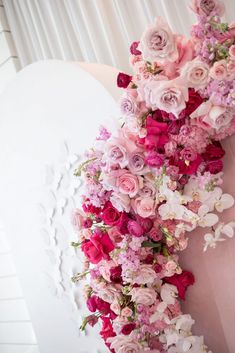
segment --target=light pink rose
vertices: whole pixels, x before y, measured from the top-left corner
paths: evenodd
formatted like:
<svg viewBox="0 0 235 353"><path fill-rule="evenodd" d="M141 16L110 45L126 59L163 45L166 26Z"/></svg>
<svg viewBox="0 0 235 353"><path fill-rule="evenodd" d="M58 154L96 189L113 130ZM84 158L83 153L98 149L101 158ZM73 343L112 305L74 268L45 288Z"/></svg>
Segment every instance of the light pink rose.
<svg viewBox="0 0 235 353"><path fill-rule="evenodd" d="M214 64L210 70L210 73L209 73L212 78L218 80L222 80L226 78L227 74L227 64L226 60L221 60L219 61L214 63Z"/></svg>
<svg viewBox="0 0 235 353"><path fill-rule="evenodd" d="M133 281L138 284L151 284L155 281L156 277L156 272L153 270L152 265L141 265L139 269L138 268L138 272L135 277Z"/></svg>
<svg viewBox="0 0 235 353"><path fill-rule="evenodd" d="M235 45L232 45L229 49L229 51L230 59L234 61L235 59Z"/></svg>
<svg viewBox="0 0 235 353"><path fill-rule="evenodd" d="M122 241L123 237L123 236L120 232L116 227L111 227L113 228L108 229L108 233L110 238L114 244L119 243Z"/></svg>
<svg viewBox="0 0 235 353"><path fill-rule="evenodd" d="M168 61L175 62L178 58L178 53L175 41L175 38L171 30L166 22L162 18L158 17L155 24L149 26L147 30L143 34L140 41L139 47L142 52L142 56L146 61L155 62L161 62Z"/></svg>
<svg viewBox="0 0 235 353"><path fill-rule="evenodd" d="M125 211L125 212L129 212L130 210L130 199L128 195L121 193L117 192L113 192L110 198L110 200L114 207L120 212Z"/></svg>
<svg viewBox="0 0 235 353"><path fill-rule="evenodd" d="M165 111L165 112L174 114L177 119L181 111L186 107L186 103L188 100L188 90L187 83L176 79L177 80L163 81L152 81L146 84L144 88L145 98L147 106L148 106L154 110L159 109Z"/></svg>
<svg viewBox="0 0 235 353"><path fill-rule="evenodd" d="M140 177L138 177L130 173L126 172L117 178L116 183L116 185L120 193L124 194L129 195L130 198L132 198L138 193L139 189L142 185L142 178Z"/></svg>
<svg viewBox="0 0 235 353"><path fill-rule="evenodd" d="M181 77L187 81L188 87L191 87L196 89L196 90L203 87L207 84L209 76L209 66L205 63L196 58L192 61L189 62L182 68L181 73Z"/></svg>
<svg viewBox="0 0 235 353"><path fill-rule="evenodd" d="M193 118L201 118L203 122L208 124L209 125L217 131L223 127L227 126L229 124L233 117L232 111L231 111L225 108L227 107L212 105L211 101L207 101L199 106L197 110L192 113L190 117Z"/></svg>
<svg viewBox="0 0 235 353"><path fill-rule="evenodd" d="M164 273L166 277L170 277L174 275L176 272L177 266L176 262L175 262L171 260L169 260L165 265L165 271Z"/></svg>
<svg viewBox="0 0 235 353"><path fill-rule="evenodd" d="M228 80L234 80L235 78L235 59L233 62L232 60L228 62L227 67L227 71L228 77L227 75Z"/></svg>
<svg viewBox="0 0 235 353"><path fill-rule="evenodd" d="M142 188L140 189L139 194L142 197L152 197L156 195L156 188L153 182L148 181L144 181L144 184Z"/></svg>
<svg viewBox="0 0 235 353"><path fill-rule="evenodd" d="M103 162L109 164L109 165L113 165L117 164L118 165L122 168L126 167L128 163L127 152L124 141L121 141L123 140L117 138L110 141L105 144L104 156L103 157Z"/></svg>
<svg viewBox="0 0 235 353"><path fill-rule="evenodd" d="M138 341L135 336L129 335L128 336L124 335L117 335L117 336L110 338L109 337L107 341L112 344L111 345L110 348L115 350L114 351L117 353L139 353L143 352L142 346L141 345Z"/></svg>
<svg viewBox="0 0 235 353"><path fill-rule="evenodd" d="M112 304L111 302L110 308L116 315L120 315L121 308L118 302L113 302Z"/></svg>
<svg viewBox="0 0 235 353"><path fill-rule="evenodd" d="M124 307L126 308L123 308L121 312L121 316L126 317L131 317L133 313L133 311L128 307Z"/></svg>
<svg viewBox="0 0 235 353"><path fill-rule="evenodd" d="M150 288L146 288L136 287L130 291L130 295L132 296L132 301L138 304L148 305L149 306L155 303L157 296L157 295L154 289Z"/></svg>
<svg viewBox="0 0 235 353"><path fill-rule="evenodd" d="M223 16L225 9L223 2L219 0L192 0L191 6L190 6L193 11L197 14L201 16L204 15L209 16L212 12L220 16Z"/></svg>
<svg viewBox="0 0 235 353"><path fill-rule="evenodd" d="M131 172L131 173L135 174L142 175L148 171L149 171L145 164L145 157L142 151L136 151L129 155L129 164L128 166Z"/></svg>
<svg viewBox="0 0 235 353"><path fill-rule="evenodd" d="M120 102L120 109L122 114L128 116L134 116L138 114L139 110L139 106L136 98L134 94L132 93L127 92L126 94L121 97Z"/></svg>
<svg viewBox="0 0 235 353"><path fill-rule="evenodd" d="M156 202L151 197L147 197L143 198L141 197L136 198L138 199L133 200L132 205L133 208L137 214L144 218L147 218L151 216L155 215Z"/></svg>

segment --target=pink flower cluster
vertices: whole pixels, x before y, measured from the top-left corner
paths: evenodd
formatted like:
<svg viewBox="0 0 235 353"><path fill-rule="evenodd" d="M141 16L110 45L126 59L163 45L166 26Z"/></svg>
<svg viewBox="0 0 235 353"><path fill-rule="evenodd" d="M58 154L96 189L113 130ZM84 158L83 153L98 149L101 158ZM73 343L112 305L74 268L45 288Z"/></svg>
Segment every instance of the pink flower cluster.
<svg viewBox="0 0 235 353"><path fill-rule="evenodd" d="M80 247L86 258L85 272L74 276L75 281L89 274L89 284L85 291L87 306L92 314L85 318L82 329L89 323L92 327L99 321L102 325L100 335L112 353L159 353L208 352L202 337L193 336L191 329L194 320L188 315L181 314L180 300L184 300L187 288L195 282L193 274L181 268L178 261L178 253L187 247L187 233L198 227L212 227L220 221L217 213L232 206L234 202L232 195L223 194L221 187L224 151L219 141L235 132L235 30L220 20L224 7L220 0L193 0L191 7L198 17L198 24L193 27L191 40L175 34L166 23L160 18L145 31L140 40L131 45L131 62L134 72L133 76L119 72L116 84L124 90L120 105L122 120L120 128L111 133L103 126L92 150L87 153L87 159L76 171L77 176L83 173L85 182L82 211L74 211L73 223L81 239L73 246ZM235 223L231 222L227 225L218 226L217 234L205 234L205 248L214 247L216 242L222 240L218 234L232 237Z"/></svg>

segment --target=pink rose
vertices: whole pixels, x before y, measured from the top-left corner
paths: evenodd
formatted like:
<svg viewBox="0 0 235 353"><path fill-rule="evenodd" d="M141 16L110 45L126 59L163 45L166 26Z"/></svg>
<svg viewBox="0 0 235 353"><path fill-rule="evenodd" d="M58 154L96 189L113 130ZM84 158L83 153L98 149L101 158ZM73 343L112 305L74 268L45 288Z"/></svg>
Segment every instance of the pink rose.
<svg viewBox="0 0 235 353"><path fill-rule="evenodd" d="M85 240L83 243L81 248L85 255L89 260L91 263L96 264L100 262L103 259L109 260L109 253L114 250L114 246L112 242L107 233L100 232L100 233L96 232L94 233L93 233L89 240Z"/></svg>
<svg viewBox="0 0 235 353"><path fill-rule="evenodd" d="M227 65L227 71L228 77L226 77L230 80L234 80L235 78L235 61L229 61Z"/></svg>
<svg viewBox="0 0 235 353"><path fill-rule="evenodd" d="M128 307L124 307L126 308L123 308L121 312L121 316L126 317L131 317L133 313L133 311Z"/></svg>
<svg viewBox="0 0 235 353"><path fill-rule="evenodd" d="M145 160L148 165L152 167L157 167L157 168L161 167L164 163L164 155L160 154L155 151L149 151L146 156L146 158Z"/></svg>
<svg viewBox="0 0 235 353"><path fill-rule="evenodd" d="M154 25L150 25L146 31L143 34L140 41L139 47L142 53L144 60L152 62L163 62L167 60L173 62L178 59L178 54L174 36L171 30L166 22L159 17Z"/></svg>
<svg viewBox="0 0 235 353"><path fill-rule="evenodd" d="M197 110L196 110L191 114L191 118L197 118L202 117L202 120L213 128L217 130L221 129L221 128L226 126L229 124L233 117L232 111L231 111L225 108L227 107L212 105L211 101L207 101L199 106Z"/></svg>
<svg viewBox="0 0 235 353"><path fill-rule="evenodd" d="M209 78L209 66L205 63L196 58L192 61L188 62L184 66L181 71L181 77L187 81L188 87L191 87L195 89L203 88L207 83Z"/></svg>
<svg viewBox="0 0 235 353"><path fill-rule="evenodd" d="M208 16L213 12L215 14L220 15L218 16L223 16L225 8L223 3L219 0L192 0L191 6L190 6L193 11L197 14L201 16L205 15Z"/></svg>
<svg viewBox="0 0 235 353"><path fill-rule="evenodd" d="M136 152L138 151L134 152L129 156L129 164L128 166L130 170L133 174L137 174L141 175L145 172L147 168L145 166L145 158L143 153L141 152Z"/></svg>
<svg viewBox="0 0 235 353"><path fill-rule="evenodd" d="M226 60L221 60L216 62L215 62L211 69L210 68L210 73L209 73L212 78L218 80L222 80L226 78L227 76L227 64Z"/></svg>
<svg viewBox="0 0 235 353"><path fill-rule="evenodd" d="M182 81L176 79L176 80L152 82L146 84L144 88L146 104L154 110L159 109L165 111L165 112L174 114L177 119L181 111L186 108L186 103L189 98L188 93L188 89L187 84Z"/></svg>
<svg viewBox="0 0 235 353"><path fill-rule="evenodd" d="M120 212L125 211L125 212L129 212L130 210L130 199L128 195L122 194L117 192L113 192L110 198L110 200L113 206Z"/></svg>
<svg viewBox="0 0 235 353"><path fill-rule="evenodd" d="M235 45L232 45L229 49L229 51L230 59L234 61L235 59Z"/></svg>
<svg viewBox="0 0 235 353"><path fill-rule="evenodd" d="M157 295L154 289L150 288L134 288L130 291L130 295L132 296L132 301L138 304L148 305L149 306L155 303Z"/></svg>
<svg viewBox="0 0 235 353"><path fill-rule="evenodd" d="M138 103L137 102L136 98L132 95L127 93L121 98L120 103L120 109L122 114L128 116L137 115L139 111Z"/></svg>
<svg viewBox="0 0 235 353"><path fill-rule="evenodd" d="M117 226L120 224L121 220L122 213L120 212L114 207L113 206L111 202L107 202L103 208L101 217L105 224L112 226Z"/></svg>
<svg viewBox="0 0 235 353"><path fill-rule="evenodd" d="M155 201L150 197L146 197L144 198L140 197L136 199L134 199L132 204L134 209L137 214L144 218L147 218L151 216L155 215L155 211L156 205Z"/></svg>
<svg viewBox="0 0 235 353"><path fill-rule="evenodd" d="M143 352L142 345L137 341L135 337L131 337L131 335L124 335L122 334L110 339L108 339L108 342L111 342L110 348L114 350L114 352L121 353L139 353Z"/></svg>
<svg viewBox="0 0 235 353"><path fill-rule="evenodd" d="M133 282L141 285L142 284L151 284L155 281L156 277L156 274L153 268L152 269L152 265L147 265L147 264L145 265L141 265L136 276L134 277Z"/></svg>
<svg viewBox="0 0 235 353"><path fill-rule="evenodd" d="M148 234L151 239L155 241L159 241L161 240L163 235L161 231L158 229L154 227L153 227Z"/></svg>
<svg viewBox="0 0 235 353"><path fill-rule="evenodd" d="M103 162L112 165L118 164L122 169L126 167L128 163L127 152L125 146L124 148L124 143L125 142L120 139L112 139L112 140L106 143L105 145L105 149L103 158Z"/></svg>
<svg viewBox="0 0 235 353"><path fill-rule="evenodd" d="M139 223L134 220L129 220L127 226L128 230L130 234L136 237L140 237L144 234L144 230Z"/></svg>
<svg viewBox="0 0 235 353"><path fill-rule="evenodd" d="M120 193L124 194L129 195L130 198L132 198L136 195L138 191L141 186L142 179L130 173L126 172L117 178L116 183L116 185Z"/></svg>
<svg viewBox="0 0 235 353"><path fill-rule="evenodd" d="M143 187L140 189L139 194L142 197L152 197L156 195L156 188L153 182L147 181L145 181Z"/></svg>

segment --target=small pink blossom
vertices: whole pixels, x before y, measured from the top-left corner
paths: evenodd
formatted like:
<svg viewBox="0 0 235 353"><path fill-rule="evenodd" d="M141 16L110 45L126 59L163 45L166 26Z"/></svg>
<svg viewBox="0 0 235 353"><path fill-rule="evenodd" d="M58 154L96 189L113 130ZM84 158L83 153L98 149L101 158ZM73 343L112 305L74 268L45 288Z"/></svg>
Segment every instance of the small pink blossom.
<svg viewBox="0 0 235 353"><path fill-rule="evenodd" d="M226 78L227 74L227 64L226 60L222 60L215 62L213 66L210 70L210 75L213 79L218 80L222 80Z"/></svg>

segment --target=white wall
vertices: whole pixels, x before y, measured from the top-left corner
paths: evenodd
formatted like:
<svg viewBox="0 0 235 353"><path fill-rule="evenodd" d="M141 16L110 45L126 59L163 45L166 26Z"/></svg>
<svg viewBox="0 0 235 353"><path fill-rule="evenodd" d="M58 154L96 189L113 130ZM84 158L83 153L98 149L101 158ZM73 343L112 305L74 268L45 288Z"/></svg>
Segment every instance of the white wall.
<svg viewBox="0 0 235 353"><path fill-rule="evenodd" d="M0 222L0 353L39 353L32 324L30 320L29 313L24 298L19 280L17 276L17 272L14 264L12 254L2 225ZM0 1L0 94L6 86L16 74L16 70L19 68L19 63L13 43L12 37L5 15L5 9Z"/></svg>

